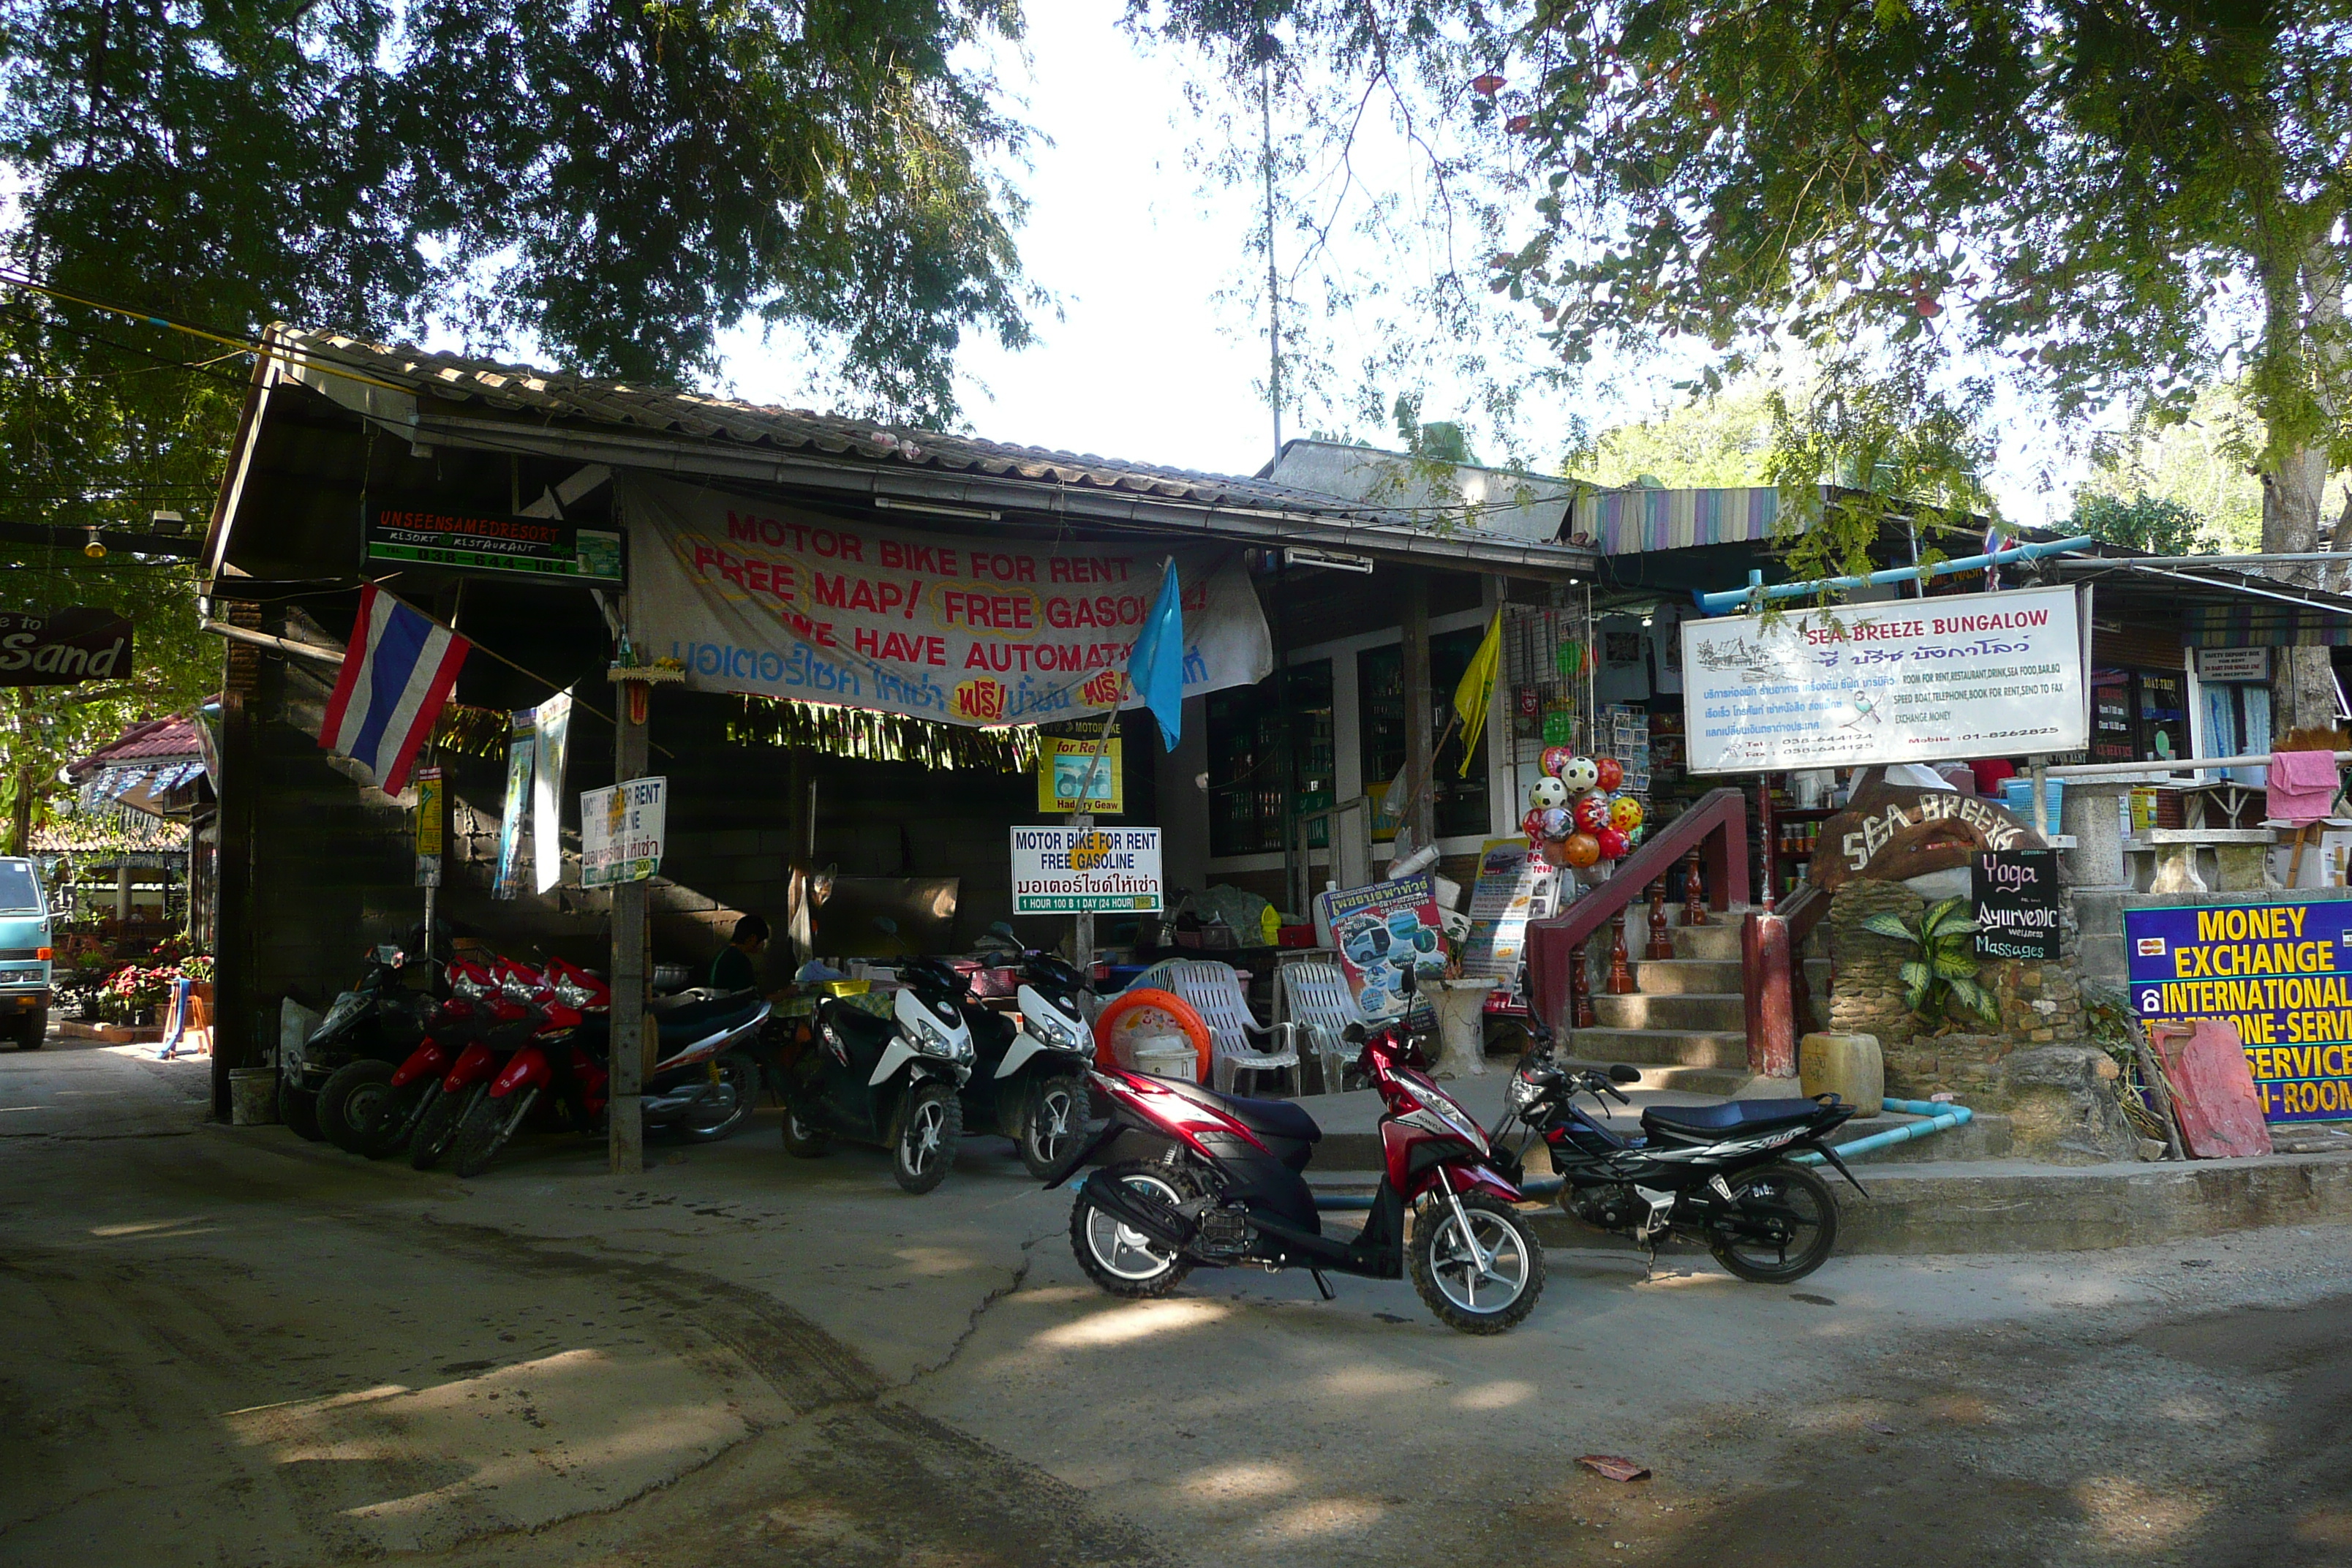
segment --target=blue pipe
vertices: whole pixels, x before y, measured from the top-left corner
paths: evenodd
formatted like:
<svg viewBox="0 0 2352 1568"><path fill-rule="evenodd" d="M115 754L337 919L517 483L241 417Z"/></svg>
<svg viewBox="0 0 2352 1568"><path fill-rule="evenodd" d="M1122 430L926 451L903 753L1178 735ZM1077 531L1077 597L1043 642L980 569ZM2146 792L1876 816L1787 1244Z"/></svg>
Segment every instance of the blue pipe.
<svg viewBox="0 0 2352 1568"><path fill-rule="evenodd" d="M1883 1106L1903 1113L1928 1118L1835 1147L1841 1158L1857 1156L1966 1124L1972 1120L1973 1112L1969 1107L1951 1103L1919 1101L1885 1098ZM1821 1154L1809 1152L1790 1157L1793 1163L1818 1164L1822 1163Z"/></svg>
<svg viewBox="0 0 2352 1568"><path fill-rule="evenodd" d="M1760 571L1751 571L1748 587L1713 593L1695 593L1694 597L1704 613L1711 616L1730 614L1755 607L1765 602L1814 595L1830 589L1849 590L1866 585L1881 585L2032 560L2047 555L2076 552L2097 542L2093 536L2078 536L2065 540L2028 543L1992 552L1946 561L1931 565L1892 568L1860 576L1843 576L1764 587Z"/></svg>

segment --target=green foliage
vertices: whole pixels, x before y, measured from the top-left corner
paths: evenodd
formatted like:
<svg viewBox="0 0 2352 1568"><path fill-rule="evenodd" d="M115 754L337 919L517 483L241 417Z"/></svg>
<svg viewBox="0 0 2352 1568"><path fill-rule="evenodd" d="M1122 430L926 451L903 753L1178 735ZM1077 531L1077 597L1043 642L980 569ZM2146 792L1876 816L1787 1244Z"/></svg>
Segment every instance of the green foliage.
<svg viewBox="0 0 2352 1568"><path fill-rule="evenodd" d="M0 14L0 153L16 184L12 258L64 288L147 305L248 334L276 317L378 334L443 324L491 342L526 331L553 358L593 374L666 380L713 367L717 333L751 313L835 353L850 396L877 411L936 421L952 417L951 360L962 331L979 326L1023 342L1023 292L1009 234L1019 202L987 169L1023 138L990 104L994 83L971 63L985 40L1017 36L1020 16L1008 0L808 0L788 7L735 0L587 0L583 3L352 0L255 8L173 1L6 0Z"/></svg>
<svg viewBox="0 0 2352 1568"><path fill-rule="evenodd" d="M1668 489L1749 487L1768 484L1767 468L1774 440L1770 383L1759 374L1678 404L1645 422L1616 426L1604 431L1586 447L1569 453L1562 470L1606 488L1619 488L1652 480Z"/></svg>
<svg viewBox="0 0 2352 1568"><path fill-rule="evenodd" d="M1916 930L1891 913L1873 914L1861 922L1864 929L1910 944L1912 955L1901 964L1899 973L1906 987L1905 1004L1924 1026L1935 1031L1948 1026L1955 1003L1990 1024L1999 1026L1998 1001L1975 979L1979 964L1973 952L1977 923L1965 916L1965 899L1950 898L1928 907Z"/></svg>
<svg viewBox="0 0 2352 1568"><path fill-rule="evenodd" d="M2201 518L2219 549L2232 552L2252 552L2263 549L2263 493L2253 469L2262 437L2234 386L2214 384L2200 389L2193 405L2177 419L2142 418L2125 438L2099 455L2084 491L2121 498L2145 494L2179 503Z"/></svg>
<svg viewBox="0 0 2352 1568"><path fill-rule="evenodd" d="M2077 497L2074 513L2066 527L2069 531L2088 534L2105 542L2166 556L2213 552L2218 542L2203 519L2179 501L2141 492L2127 500L2110 495L2085 493Z"/></svg>

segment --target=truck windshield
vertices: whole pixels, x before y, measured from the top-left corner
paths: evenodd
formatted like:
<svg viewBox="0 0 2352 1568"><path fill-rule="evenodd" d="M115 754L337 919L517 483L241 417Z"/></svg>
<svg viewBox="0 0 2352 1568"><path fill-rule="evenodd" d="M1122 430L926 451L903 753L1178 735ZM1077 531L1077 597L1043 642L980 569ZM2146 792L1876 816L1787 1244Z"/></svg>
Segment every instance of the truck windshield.
<svg viewBox="0 0 2352 1568"><path fill-rule="evenodd" d="M39 886L30 865L20 861L0 861L0 915L11 914L41 913L43 908Z"/></svg>

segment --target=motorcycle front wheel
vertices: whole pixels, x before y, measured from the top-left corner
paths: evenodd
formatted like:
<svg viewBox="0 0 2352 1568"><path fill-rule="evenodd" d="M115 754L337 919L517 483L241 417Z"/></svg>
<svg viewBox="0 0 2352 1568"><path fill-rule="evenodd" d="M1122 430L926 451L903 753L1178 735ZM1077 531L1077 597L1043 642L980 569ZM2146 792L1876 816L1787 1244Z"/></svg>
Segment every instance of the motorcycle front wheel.
<svg viewBox="0 0 2352 1568"><path fill-rule="evenodd" d="M821 1157L827 1152L830 1142L828 1131L806 1117L787 1100L782 1124L782 1142L787 1154L794 1158L810 1159Z"/></svg>
<svg viewBox="0 0 2352 1568"><path fill-rule="evenodd" d="M420 1113L441 1096L438 1079L426 1078L399 1089L386 1088L363 1102L357 1092L346 1100L345 1114L358 1141L360 1152L371 1159L383 1159L402 1152L419 1124Z"/></svg>
<svg viewBox="0 0 2352 1568"><path fill-rule="evenodd" d="M961 1107L954 1086L932 1080L910 1089L901 1108L892 1142L893 1177L904 1191L915 1194L928 1193L939 1185L953 1164L961 1136Z"/></svg>
<svg viewBox="0 0 2352 1568"><path fill-rule="evenodd" d="M1042 1079L1027 1100L1015 1136L1016 1146L1028 1173L1041 1181L1049 1178L1071 1152L1082 1130L1087 1101L1083 1082L1074 1076L1059 1075Z"/></svg>
<svg viewBox="0 0 2352 1568"><path fill-rule="evenodd" d="M1732 1274L1750 1282L1785 1284L1805 1278L1828 1259L1836 1243L1839 1217L1834 1195L1824 1179L1804 1167L1777 1163L1750 1170L1729 1180L1734 1194L1733 1211L1718 1221L1707 1241L1714 1257Z"/></svg>
<svg viewBox="0 0 2352 1568"><path fill-rule="evenodd" d="M426 1111L410 1142L409 1154L413 1170L430 1171L446 1155L454 1142L462 1120L475 1100L487 1092L487 1083L477 1082L455 1093L441 1090Z"/></svg>
<svg viewBox="0 0 2352 1568"><path fill-rule="evenodd" d="M453 1169L459 1178L471 1178L485 1170L511 1132L519 1128L538 1095L532 1089L500 1099L484 1093L471 1103L458 1125L453 1153Z"/></svg>
<svg viewBox="0 0 2352 1568"><path fill-rule="evenodd" d="M1078 1262L1090 1279L1108 1294L1127 1299L1149 1299L1166 1295L1186 1278L1193 1267L1192 1261L1119 1221L1087 1199L1082 1185L1074 1203L1070 1223L1072 1245ZM1130 1162L1105 1168L1102 1174L1136 1192L1175 1208L1198 1195L1193 1180L1186 1172L1153 1162Z"/></svg>
<svg viewBox="0 0 2352 1568"><path fill-rule="evenodd" d="M319 1096L317 1112L319 1124L330 1141L347 1152L366 1155L362 1125L378 1110L378 1103L387 1093L394 1068L392 1063L362 1058L346 1064L330 1078Z"/></svg>
<svg viewBox="0 0 2352 1568"><path fill-rule="evenodd" d="M1526 1318L1541 1294L1546 1276L1541 1245L1517 1210L1492 1195L1474 1194L1459 1198L1460 1213L1441 1194L1415 1217L1407 1261L1413 1286L1433 1315L1449 1327L1470 1334L1503 1333Z"/></svg>

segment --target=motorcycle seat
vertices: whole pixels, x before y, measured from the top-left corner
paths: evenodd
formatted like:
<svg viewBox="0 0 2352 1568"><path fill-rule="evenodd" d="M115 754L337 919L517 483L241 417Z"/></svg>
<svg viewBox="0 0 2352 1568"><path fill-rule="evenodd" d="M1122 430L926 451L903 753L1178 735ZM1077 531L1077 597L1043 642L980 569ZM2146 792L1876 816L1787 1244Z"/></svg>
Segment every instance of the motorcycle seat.
<svg viewBox="0 0 2352 1568"><path fill-rule="evenodd" d="M1729 1131L1768 1128L1809 1121L1822 1110L1822 1106L1808 1099L1731 1100L1716 1106L1675 1107L1651 1106L1643 1112L1643 1124L1656 1123L1687 1131Z"/></svg>
<svg viewBox="0 0 2352 1568"><path fill-rule="evenodd" d="M1253 1131L1283 1140L1305 1142L1319 1142L1320 1130L1308 1112L1292 1102L1216 1094L1215 1099L1239 1121Z"/></svg>

